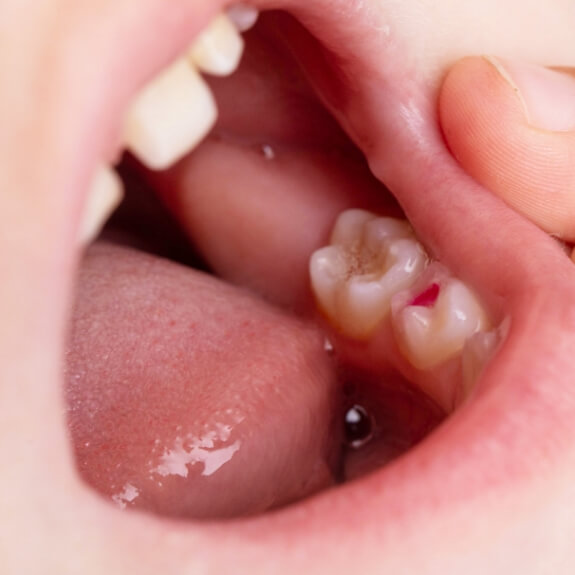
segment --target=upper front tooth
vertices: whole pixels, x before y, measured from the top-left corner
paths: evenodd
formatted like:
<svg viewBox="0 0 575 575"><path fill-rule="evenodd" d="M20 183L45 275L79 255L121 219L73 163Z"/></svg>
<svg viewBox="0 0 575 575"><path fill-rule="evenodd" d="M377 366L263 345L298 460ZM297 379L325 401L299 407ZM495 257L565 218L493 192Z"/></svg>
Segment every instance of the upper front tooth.
<svg viewBox="0 0 575 575"><path fill-rule="evenodd" d="M427 257L423 249L413 236L408 224L400 220L385 218L360 210L350 210L342 214L336 223L332 235L332 244L315 252L310 261L311 284L319 306L333 325L348 337L362 339L370 337L389 311L391 299L395 293L410 286L427 264Z"/></svg>
<svg viewBox="0 0 575 575"><path fill-rule="evenodd" d="M194 42L189 52L189 56L194 65L198 67L203 72L219 76L225 76L231 74L237 68L243 52L244 43L240 34L229 18L223 13L215 17L213 21L199 35Z"/></svg>
<svg viewBox="0 0 575 575"><path fill-rule="evenodd" d="M140 92L129 111L125 128L125 137L128 148L144 163L150 168L158 170L168 168L192 150L209 131L215 122L217 115L216 107L212 94L198 72L192 69L185 59L179 59L162 73Z"/></svg>
<svg viewBox="0 0 575 575"><path fill-rule="evenodd" d="M257 21L259 16L259 11L253 7L242 3L229 6L226 11L230 19L238 30L241 32L245 32L253 27Z"/></svg>
<svg viewBox="0 0 575 575"><path fill-rule="evenodd" d="M123 186L119 177L115 171L108 167L100 166L97 170L93 178L92 186L88 194L84 208L84 215L80 227L79 234L81 244L89 244L99 233L105 222L121 201L123 197Z"/></svg>
<svg viewBox="0 0 575 575"><path fill-rule="evenodd" d="M463 348L467 339L477 332L489 329L489 321L485 312L476 297L466 285L454 278L447 278L437 284L432 284L413 299L412 294L401 294L398 298L401 302L394 301L392 324L398 345L403 354L414 367L421 370L429 369L438 365L460 352Z"/></svg>

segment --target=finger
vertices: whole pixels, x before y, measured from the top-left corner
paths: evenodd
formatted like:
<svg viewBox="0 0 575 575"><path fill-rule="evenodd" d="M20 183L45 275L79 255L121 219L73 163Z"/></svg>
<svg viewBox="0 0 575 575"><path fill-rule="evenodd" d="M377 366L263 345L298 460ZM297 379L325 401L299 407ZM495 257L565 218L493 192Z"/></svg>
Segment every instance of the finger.
<svg viewBox="0 0 575 575"><path fill-rule="evenodd" d="M453 154L469 174L546 231L571 241L575 240L575 110L575 79L570 74L532 65L481 57L462 59L448 74L441 91L439 103L440 119L444 135Z"/></svg>

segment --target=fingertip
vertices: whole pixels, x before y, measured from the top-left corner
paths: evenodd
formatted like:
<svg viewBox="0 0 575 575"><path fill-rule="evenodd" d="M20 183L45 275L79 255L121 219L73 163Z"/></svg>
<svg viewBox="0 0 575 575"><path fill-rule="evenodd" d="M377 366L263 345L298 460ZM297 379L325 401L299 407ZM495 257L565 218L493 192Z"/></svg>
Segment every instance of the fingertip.
<svg viewBox="0 0 575 575"><path fill-rule="evenodd" d="M439 117L445 140L453 155L467 172L479 182L546 231L570 240L575 238L575 130L553 131L534 126L522 92L500 60L488 57L469 57L458 62L446 76L439 96ZM546 69L542 81L554 80Z"/></svg>

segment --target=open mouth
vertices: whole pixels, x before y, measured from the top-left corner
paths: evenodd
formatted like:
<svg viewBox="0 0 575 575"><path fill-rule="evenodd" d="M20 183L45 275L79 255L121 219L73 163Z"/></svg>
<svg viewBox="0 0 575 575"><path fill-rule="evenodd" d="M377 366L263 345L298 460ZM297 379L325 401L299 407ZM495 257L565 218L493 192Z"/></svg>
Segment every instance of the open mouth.
<svg viewBox="0 0 575 575"><path fill-rule="evenodd" d="M161 522L161 532L177 539L192 535L198 562L215 569L233 554L266 572L262 549L275 549L285 561L305 566L306 557L332 549L334 539L351 558L374 533L385 549L409 549L415 536L440 537L457 528L473 529L469 514L508 489L537 481L538 459L553 463L540 410L555 409L558 429L566 418L557 399L568 382L572 362L554 344L559 333L569 339L573 276L563 271L567 260L562 248L465 176L447 152L436 122L437 83L410 62L399 68L395 54L402 39L383 24L373 39L363 42L361 31L374 24L361 8L350 10L351 26L296 5L288 7L304 25L285 12L266 12L241 38L236 27L248 26L252 10L234 12L235 24L223 12L207 22L190 49L140 88L122 119L122 143L131 153L119 167L124 183L108 168L98 169L93 216L82 229L84 241L91 239L123 186L128 198L83 257L67 360L68 420L81 476L117 506L144 510L169 518L210 519L249 517L230 522ZM557 375L555 391L537 386L551 363ZM437 515L446 516L441 533L434 533ZM520 245L534 246L527 255Z"/></svg>

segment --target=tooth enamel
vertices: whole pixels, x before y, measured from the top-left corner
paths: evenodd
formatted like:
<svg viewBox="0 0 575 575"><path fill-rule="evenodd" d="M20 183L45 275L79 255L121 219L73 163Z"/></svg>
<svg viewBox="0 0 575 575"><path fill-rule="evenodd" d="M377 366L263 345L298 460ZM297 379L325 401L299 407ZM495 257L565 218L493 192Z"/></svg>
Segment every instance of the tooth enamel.
<svg viewBox="0 0 575 575"><path fill-rule="evenodd" d="M190 61L203 72L218 76L225 76L234 72L237 68L243 52L244 42L237 29L225 14L219 14L199 35L194 42L189 52Z"/></svg>
<svg viewBox="0 0 575 575"><path fill-rule="evenodd" d="M198 72L192 69L185 59L179 59L140 92L128 113L125 130L125 138L129 149L149 168L157 170L166 169L191 151L209 131L215 122L217 115L216 107L212 94Z"/></svg>
<svg viewBox="0 0 575 575"><path fill-rule="evenodd" d="M388 238L413 238L413 233L408 221L391 218L382 218L368 211L359 209L345 210L338 218L331 233L330 240L331 245L349 245L362 241L367 242L369 249L378 250L381 242Z"/></svg>
<svg viewBox="0 0 575 575"><path fill-rule="evenodd" d="M121 201L123 197L123 186L121 180L115 171L108 167L100 166L94 176L91 189L86 199L86 204L84 208L84 215L80 227L79 234L81 243L85 245L91 242L98 235L109 216L114 211Z"/></svg>
<svg viewBox="0 0 575 575"><path fill-rule="evenodd" d="M433 368L460 352L463 348L467 339L477 332L489 329L489 321L481 305L471 290L460 281L454 278L450 278L441 283L435 302L430 305L414 305L404 302L398 306L394 300L392 324L397 343L402 353L415 368L422 370ZM420 299L425 300L426 296L416 296L415 301ZM399 299L405 300L405 294L400 294ZM424 294L428 290L421 290Z"/></svg>
<svg viewBox="0 0 575 575"><path fill-rule="evenodd" d="M500 336L497 330L492 330L487 332L479 332L470 337L465 343L462 354L462 373L463 377L462 386L462 400L469 396L481 374L484 367L491 358L500 340Z"/></svg>
<svg viewBox="0 0 575 575"><path fill-rule="evenodd" d="M259 11L255 8L251 6L243 4L236 4L229 7L226 12L228 16L235 26L240 32L244 32L252 28L258 20L259 15Z"/></svg>
<svg viewBox="0 0 575 575"><path fill-rule="evenodd" d="M311 284L319 307L333 325L346 336L357 339L368 339L389 312L391 299L394 294L412 285L427 263L427 257L423 249L414 237L407 222L390 218L382 218L361 210L351 210L341 214L333 229L330 245L315 252L310 259Z"/></svg>

